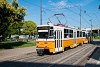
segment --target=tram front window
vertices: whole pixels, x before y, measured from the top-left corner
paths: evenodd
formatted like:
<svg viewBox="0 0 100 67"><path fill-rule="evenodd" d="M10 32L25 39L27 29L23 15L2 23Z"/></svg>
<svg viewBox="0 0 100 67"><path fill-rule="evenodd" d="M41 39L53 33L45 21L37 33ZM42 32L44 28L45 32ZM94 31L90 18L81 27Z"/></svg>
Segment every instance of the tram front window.
<svg viewBox="0 0 100 67"><path fill-rule="evenodd" d="M45 39L50 38L48 39L53 38L54 38L53 27L47 26L43 26L41 27L37 27L38 33L38 38L47 38Z"/></svg>
<svg viewBox="0 0 100 67"><path fill-rule="evenodd" d="M48 38L48 32L38 32L38 36L39 34L38 38Z"/></svg>

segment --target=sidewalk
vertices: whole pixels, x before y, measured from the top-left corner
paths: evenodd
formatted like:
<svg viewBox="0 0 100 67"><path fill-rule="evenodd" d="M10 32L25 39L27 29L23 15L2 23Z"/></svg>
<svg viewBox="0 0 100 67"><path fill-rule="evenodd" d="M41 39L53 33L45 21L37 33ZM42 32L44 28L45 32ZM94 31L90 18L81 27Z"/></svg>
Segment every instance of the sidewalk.
<svg viewBox="0 0 100 67"><path fill-rule="evenodd" d="M2 50L0 52L0 60L11 57L21 55L29 53L36 52L36 46L32 46L32 47L19 48L14 49Z"/></svg>

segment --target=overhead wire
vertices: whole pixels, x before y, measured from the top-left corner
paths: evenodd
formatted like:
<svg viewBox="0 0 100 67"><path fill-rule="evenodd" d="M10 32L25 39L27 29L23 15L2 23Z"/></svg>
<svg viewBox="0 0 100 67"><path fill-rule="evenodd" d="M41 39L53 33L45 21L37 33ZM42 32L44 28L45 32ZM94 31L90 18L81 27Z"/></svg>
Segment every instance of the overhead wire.
<svg viewBox="0 0 100 67"><path fill-rule="evenodd" d="M92 16L86 13L83 13L87 16L91 18L90 19L94 20ZM95 24L96 26L100 27L100 26L99 26ZM78 9L80 10L79 7ZM82 11L84 11L83 9ZM96 17L96 19L97 19L97 18ZM90 23L90 25L91 25L91 24ZM93 24L93 26L94 26L94 25Z"/></svg>
<svg viewBox="0 0 100 67"><path fill-rule="evenodd" d="M100 21L95 13L93 14L97 20L95 21L99 22L100 22ZM95 24L99 27L100 27L99 24Z"/></svg>
<svg viewBox="0 0 100 67"><path fill-rule="evenodd" d="M29 3L27 4L35 6L37 7L41 7L40 6L32 3L25 0L21 0L24 1L25 3ZM72 12L76 14L76 15L80 15L79 14L67 8L65 8L63 9L67 9ZM48 11L55 12L55 11L42 7L44 9Z"/></svg>
<svg viewBox="0 0 100 67"><path fill-rule="evenodd" d="M67 9L77 15L79 15L79 14L66 7L67 8L56 8L56 10ZM58 5L58 7L63 7L60 5ZM52 1L52 2L56 4L56 2Z"/></svg>
<svg viewBox="0 0 100 67"><path fill-rule="evenodd" d="M40 6L33 3L29 2L25 0L21 0L25 2L25 3L29 3L27 4L32 5L40 8ZM51 10L43 7L41 8L44 9L48 11L55 12Z"/></svg>
<svg viewBox="0 0 100 67"><path fill-rule="evenodd" d="M66 9L77 15L80 15L78 13L68 8L59 8L61 9L57 8L57 10ZM21 0L23 1L29 4L29 5L33 5L34 6L40 7L40 6L33 3L29 2L25 0ZM42 7L44 9L51 12L55 12L55 11ZM88 17L92 17L91 16L85 13ZM53 1L52 1L52 2L56 3ZM85 19L84 21L86 21ZM46 16L46 15L45 14L45 16ZM82 17L82 19L83 19L83 18ZM88 22L88 24L89 24L89 23Z"/></svg>
<svg viewBox="0 0 100 67"><path fill-rule="evenodd" d="M81 15L76 12L68 8L61 8L59 9L58 7L58 10L62 9L66 9L70 11L75 14L80 16ZM57 2L51 1L55 3ZM61 7L60 4L59 7ZM75 20L75 19L74 18L74 20ZM85 20L84 19L84 21L85 21ZM89 24L89 23L88 22L88 24ZM84 26L84 25L83 24L83 26Z"/></svg>
<svg viewBox="0 0 100 67"><path fill-rule="evenodd" d="M45 8L42 6L42 14L43 12L45 13L42 15L47 16L47 14L46 11L54 12L55 13L55 11ZM40 8L41 6L35 4L25 0L22 0L24 2L30 5L35 6ZM46 11L45 11L46 10Z"/></svg>

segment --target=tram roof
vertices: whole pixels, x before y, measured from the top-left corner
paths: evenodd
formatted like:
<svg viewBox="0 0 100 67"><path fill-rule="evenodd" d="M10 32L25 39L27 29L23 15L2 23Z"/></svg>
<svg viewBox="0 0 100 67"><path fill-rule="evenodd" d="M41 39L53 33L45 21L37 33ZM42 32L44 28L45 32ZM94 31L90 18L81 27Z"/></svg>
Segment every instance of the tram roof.
<svg viewBox="0 0 100 67"><path fill-rule="evenodd" d="M37 27L49 26L54 27L61 27L65 29L75 29L79 31L83 31L82 30L72 27L66 26L68 27L64 26L60 26L50 25L38 25Z"/></svg>
<svg viewBox="0 0 100 67"><path fill-rule="evenodd" d="M36 27L48 26L54 26L52 25L39 25Z"/></svg>

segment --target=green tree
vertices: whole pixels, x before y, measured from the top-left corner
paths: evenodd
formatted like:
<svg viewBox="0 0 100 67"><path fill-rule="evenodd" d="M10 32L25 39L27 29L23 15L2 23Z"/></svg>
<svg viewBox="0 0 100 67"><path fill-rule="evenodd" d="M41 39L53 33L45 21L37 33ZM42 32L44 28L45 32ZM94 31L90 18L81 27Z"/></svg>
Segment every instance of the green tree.
<svg viewBox="0 0 100 67"><path fill-rule="evenodd" d="M33 35L37 33L37 26L35 22L31 21L25 21L23 25L23 29L22 33L26 35Z"/></svg>
<svg viewBox="0 0 100 67"><path fill-rule="evenodd" d="M93 33L94 38L97 36L96 33Z"/></svg>
<svg viewBox="0 0 100 67"><path fill-rule="evenodd" d="M23 7L19 7L18 1L17 0L13 0L13 3L11 4L7 1L9 0L0 0L0 37L1 35L4 39L6 35L7 36L9 32L10 34L9 30L17 28L15 29L19 29L20 28L19 24L20 26L20 22L22 22L22 19L23 21L25 14L26 16L25 10L27 10ZM8 26L12 26L12 28L10 27Z"/></svg>

